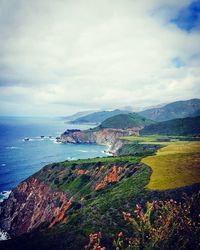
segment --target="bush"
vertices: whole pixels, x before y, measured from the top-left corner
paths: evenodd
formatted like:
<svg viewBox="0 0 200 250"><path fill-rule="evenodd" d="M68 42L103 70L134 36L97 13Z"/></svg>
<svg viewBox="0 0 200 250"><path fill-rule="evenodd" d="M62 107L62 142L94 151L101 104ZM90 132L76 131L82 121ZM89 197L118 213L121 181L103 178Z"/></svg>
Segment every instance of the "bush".
<svg viewBox="0 0 200 250"><path fill-rule="evenodd" d="M172 199L168 200L160 201L155 200L151 202L147 202L144 208L139 204L136 205L136 208L132 214L131 213L123 212L124 219L127 223L125 228L122 228L122 231L118 233L117 238L114 240L113 249L120 250L138 250L142 249L146 250L155 249L199 249L200 230L198 220L199 222L199 194L194 194L190 198L186 196L182 202L178 202ZM92 235L91 233L90 238L89 248L85 248L90 250L105 249L101 247L101 238L99 234L95 234L96 244L91 244ZM98 246L100 248L94 248Z"/></svg>

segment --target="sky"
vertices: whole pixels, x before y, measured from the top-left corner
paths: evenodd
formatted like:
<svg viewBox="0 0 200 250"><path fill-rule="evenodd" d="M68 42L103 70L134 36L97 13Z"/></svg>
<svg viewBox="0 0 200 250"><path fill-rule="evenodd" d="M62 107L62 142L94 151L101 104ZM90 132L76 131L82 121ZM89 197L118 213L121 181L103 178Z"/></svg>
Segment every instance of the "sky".
<svg viewBox="0 0 200 250"><path fill-rule="evenodd" d="M200 97L200 1L177 0L59 0L0 0L0 115L65 115L84 110L112 109L127 106L141 107Z"/></svg>

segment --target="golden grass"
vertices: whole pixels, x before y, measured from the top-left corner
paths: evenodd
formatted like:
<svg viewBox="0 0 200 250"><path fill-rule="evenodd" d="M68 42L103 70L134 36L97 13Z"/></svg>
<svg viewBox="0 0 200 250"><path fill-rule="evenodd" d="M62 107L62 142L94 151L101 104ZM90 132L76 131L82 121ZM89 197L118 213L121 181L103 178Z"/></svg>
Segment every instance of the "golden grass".
<svg viewBox="0 0 200 250"><path fill-rule="evenodd" d="M152 190L164 190L176 188L194 184L196 183L200 183L200 142L175 142L165 147L158 150L156 155L143 158L142 162L152 168L153 172L151 176L150 181L147 187Z"/></svg>
<svg viewBox="0 0 200 250"><path fill-rule="evenodd" d="M156 141L154 140L161 137L162 138L166 138L166 136L152 135L148 136L125 136L120 138L120 139L132 141L146 141L144 142L152 141Z"/></svg>
<svg viewBox="0 0 200 250"><path fill-rule="evenodd" d="M134 141L139 143L140 144L147 144L168 145L176 143L174 142L179 142L180 139L182 139L183 141L184 137L182 136L173 136L155 135L150 135L148 136L127 136L121 137L119 138L123 140L127 140L133 142L135 142ZM167 139L170 141L165 141Z"/></svg>

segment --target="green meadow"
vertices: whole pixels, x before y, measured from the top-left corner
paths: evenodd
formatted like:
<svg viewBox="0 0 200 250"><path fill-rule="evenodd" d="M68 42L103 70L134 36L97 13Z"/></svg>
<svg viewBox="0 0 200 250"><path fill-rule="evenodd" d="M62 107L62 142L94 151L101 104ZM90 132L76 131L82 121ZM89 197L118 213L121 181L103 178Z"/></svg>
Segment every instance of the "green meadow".
<svg viewBox="0 0 200 250"><path fill-rule="evenodd" d="M135 136L124 137L123 139L140 144L144 144L161 145L161 148L157 151L155 155L142 158L142 163L143 163L151 167L152 173L147 188L153 190L164 190L173 189L190 185L195 184L200 182L200 141L187 141L188 137L178 136L165 136L153 135L151 136L143 136L139 137Z"/></svg>

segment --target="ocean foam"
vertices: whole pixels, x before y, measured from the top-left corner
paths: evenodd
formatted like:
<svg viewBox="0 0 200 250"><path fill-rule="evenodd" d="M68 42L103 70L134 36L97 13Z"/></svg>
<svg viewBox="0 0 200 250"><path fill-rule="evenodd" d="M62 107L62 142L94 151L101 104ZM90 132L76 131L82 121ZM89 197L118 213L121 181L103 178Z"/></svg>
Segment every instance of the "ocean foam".
<svg viewBox="0 0 200 250"><path fill-rule="evenodd" d="M8 233L2 230L0 230L0 241L6 240L10 239L10 237Z"/></svg>
<svg viewBox="0 0 200 250"><path fill-rule="evenodd" d="M15 149L19 149L19 147L13 146L7 146L6 149L11 149L11 150Z"/></svg>
<svg viewBox="0 0 200 250"><path fill-rule="evenodd" d="M61 144L63 143L54 139L53 142L56 144Z"/></svg>
<svg viewBox="0 0 200 250"><path fill-rule="evenodd" d="M7 199L9 196L11 192L12 191L3 191L1 192L0 193L0 203L4 201L3 200Z"/></svg>

